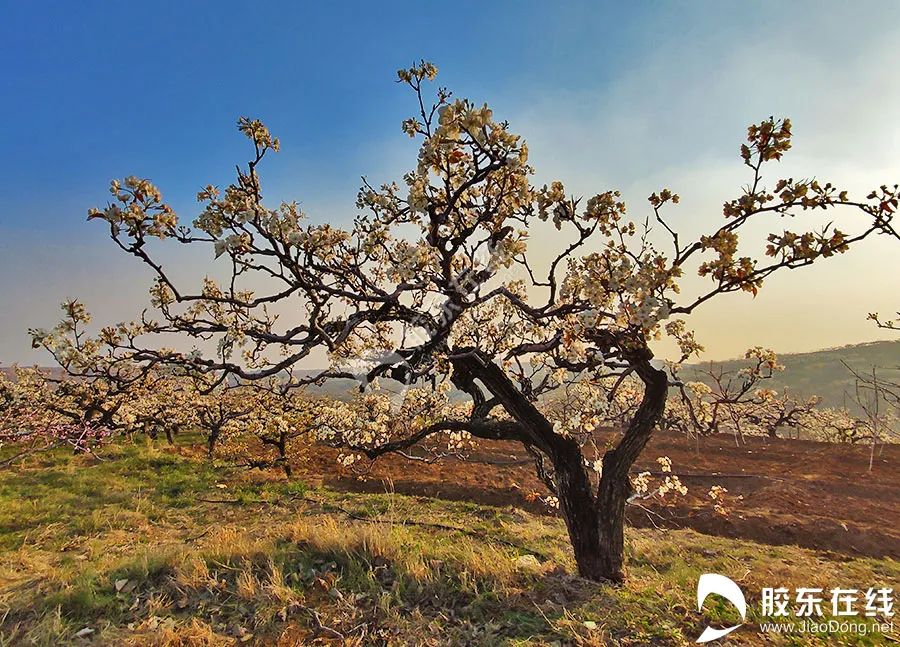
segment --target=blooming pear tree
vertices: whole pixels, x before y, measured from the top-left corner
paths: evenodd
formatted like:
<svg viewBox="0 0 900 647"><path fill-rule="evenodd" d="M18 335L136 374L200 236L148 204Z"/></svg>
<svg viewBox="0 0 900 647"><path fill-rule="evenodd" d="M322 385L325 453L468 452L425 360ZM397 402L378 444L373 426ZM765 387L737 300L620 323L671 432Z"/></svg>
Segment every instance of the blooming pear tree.
<svg viewBox="0 0 900 647"><path fill-rule="evenodd" d="M833 185L816 180L780 179L767 190L762 173L791 147L791 122L772 118L750 127L740 153L750 181L697 240L685 239L670 223L669 214L680 198L667 188L652 195L647 216L632 220L618 191L603 191L584 200L571 196L561 182L533 186L526 143L486 106L455 98L442 87L431 101L426 87L438 71L425 62L399 72L399 81L411 89L417 113L403 122L402 131L420 144L416 163L400 182L364 182L357 198L358 215L346 227L312 222L296 203L267 204L259 166L280 145L260 121L242 118L237 125L254 149L249 163L224 190L211 185L198 192L202 210L190 226L182 223L154 185L135 176L111 183L112 203L90 211L89 218L104 221L114 245L148 266L156 277L151 296L155 319L145 317L135 330L112 330L104 339L109 355L145 368L167 366L210 377L212 384L277 382L276 393L337 378L361 379L372 391L379 380L432 388L448 383L467 397L466 406L441 407L392 425L378 403L353 425L337 425L328 432L351 452L373 457L389 452L405 452L442 434L519 442L533 455L538 473L560 503L580 574L596 580L622 580L625 506L634 489L629 473L664 412L671 376L654 357L653 346L662 334L675 338L685 358L701 349L684 320L699 307L730 292L756 293L771 274L805 266L839 253L890 224L897 190L883 187L869 200L857 201ZM158 239L209 250L225 280L206 279L194 290L177 283L156 257ZM838 209L857 212L856 230L846 234L827 223L773 232L759 254L746 250L740 236L747 223L806 219ZM628 412L615 443L601 450L590 442L595 426L602 425L617 388L637 384L637 402ZM611 386L585 410L554 419L547 400L584 380L605 381ZM689 271L710 281L694 296L681 295L678 282ZM165 349L153 339L175 335L194 342L196 351ZM311 374L294 370L325 352L329 364ZM530 234L541 233L551 254L536 254Z"/></svg>
<svg viewBox="0 0 900 647"><path fill-rule="evenodd" d="M225 411L226 421L223 449L223 454L237 464L259 469L274 468L281 469L288 478L293 474L293 465L304 459L316 434L326 423L318 403L301 392L293 391L282 392L276 387L267 388L263 385L243 385L223 391L224 401L230 403L220 411ZM210 407L218 400L216 393L203 397L211 400Z"/></svg>
<svg viewBox="0 0 900 647"><path fill-rule="evenodd" d="M832 408L818 408L812 411L808 417L806 428L814 439L826 442L856 444L872 438L872 431L867 421L852 414L849 410L842 408Z"/></svg>
<svg viewBox="0 0 900 647"><path fill-rule="evenodd" d="M886 198L880 206L882 210L890 214L896 211L900 206L900 200L895 194L890 198L890 193L884 185L879 191L874 191L867 197L870 199L875 199L882 195ZM900 331L900 309L895 314L895 318L885 318L877 313L869 313L868 319L873 321L880 328L888 330ZM892 225L890 217L882 220L881 225L882 233L891 236L900 242L900 232Z"/></svg>
<svg viewBox="0 0 900 647"><path fill-rule="evenodd" d="M737 441L745 435L765 435L776 438L780 429L802 427L812 419L808 415L821 402L819 397L797 398L786 392L780 394L773 389L763 387L765 382L784 369L773 350L755 347L746 351L743 359L748 360L747 365L737 370L727 370L721 367L713 367L699 370L701 381L679 382L680 397L665 412L663 419L667 426L689 433L693 431L700 435L728 432L732 433ZM677 366L672 372L678 373Z"/></svg>
<svg viewBox="0 0 900 647"><path fill-rule="evenodd" d="M0 458L0 468L17 464L31 455L60 447L67 447L77 453L92 453L95 448L107 440L111 430L87 418L69 415L71 404L48 387L44 374L36 369L17 369L13 381L0 373Z"/></svg>
<svg viewBox="0 0 900 647"><path fill-rule="evenodd" d="M471 416L471 404L452 405L449 400L450 382L444 381L432 388L425 386L414 386L403 391L399 396L378 388L378 382L346 402L338 400L317 403L317 422L315 436L326 444L349 451L338 457L343 467L354 465L364 469L359 460L365 457L373 459L388 451L393 451L409 459L427 462L449 456L464 457L473 444L471 435L467 429L467 422ZM416 434L423 434L420 443L410 443L409 438Z"/></svg>
<svg viewBox="0 0 900 647"><path fill-rule="evenodd" d="M65 421L76 430L88 425L104 429L107 437L117 432L130 436L140 432L154 439L163 435L171 445L180 431L198 431L203 434L209 458L213 458L218 444L225 438L228 442L226 455L242 464L256 467L278 466L290 474L289 461L295 439L315 427L308 403L299 397L273 398L271 389L254 386L224 384L208 373L185 371L176 364L138 363L116 351L121 339L132 339L144 329L143 323L130 323L103 328L95 338L86 332L92 317L83 304L74 299L60 304L65 317L52 330L34 329L30 331L34 345L48 351L63 370L62 378L36 370L20 370L14 387L31 394L35 416L45 413L59 419L43 428L61 430ZM270 448L278 451L275 459L261 457Z"/></svg>
<svg viewBox="0 0 900 647"><path fill-rule="evenodd" d="M193 416L195 425L204 435L208 458L214 458L217 446L221 440L230 438L241 432L245 423L252 415L257 404L253 397L246 397L238 390L225 388L207 387L208 380L207 376L197 376L198 384L191 384L189 391L193 396L190 403L186 403Z"/></svg>
<svg viewBox="0 0 900 647"><path fill-rule="evenodd" d="M76 425L88 422L112 432L128 434L143 433L153 438L163 434L172 444L174 435L180 430L195 427L197 423L191 403L196 392L191 378L173 367L136 363L116 352L116 340L137 334L142 328L140 324L132 323L103 328L97 336L92 336L86 331L91 322L91 316L82 302L70 299L60 305L65 316L53 329L30 329L33 347L46 349L63 370L62 376L32 370L21 374L18 382L30 385L32 390L41 393L43 408Z"/></svg>
<svg viewBox="0 0 900 647"><path fill-rule="evenodd" d="M845 364L845 366L854 377L855 387L850 397L865 414L865 427L870 431L869 436L872 441L873 454L869 464L871 472L875 444L879 438L886 441L890 439L895 441L898 437L897 422L900 418L900 379L898 373L900 366L881 367L881 372L874 365L869 372L861 372ZM888 319L882 317L877 313L869 313L868 319L874 321L877 326L883 330L900 331L900 311L896 311L896 318ZM900 233L888 224L884 228L884 232L900 242ZM898 201L895 199L887 205L895 211L898 207ZM851 438L855 439L859 436L855 434Z"/></svg>

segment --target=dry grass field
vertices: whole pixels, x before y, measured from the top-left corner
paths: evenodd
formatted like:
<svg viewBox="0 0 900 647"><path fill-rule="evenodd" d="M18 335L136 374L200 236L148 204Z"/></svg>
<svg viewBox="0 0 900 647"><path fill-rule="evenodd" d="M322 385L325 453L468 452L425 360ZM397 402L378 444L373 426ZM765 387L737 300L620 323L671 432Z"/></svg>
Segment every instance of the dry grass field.
<svg viewBox="0 0 900 647"><path fill-rule="evenodd" d="M0 641L1 645L450 645L690 645L706 623L739 622L732 607L708 601L702 617L695 607L696 580L704 572L728 573L748 593L749 623L729 637L728 644L876 645L896 642L898 636L845 634L779 636L758 633L759 591L765 586L889 585L900 580L900 564L889 556L873 557L838 548L816 550L703 534L690 529L640 528L627 532L628 579L622 587L599 585L576 577L564 526L556 516L527 509L526 501L484 502L463 496L462 483L449 499L408 492L410 474L423 473L421 488L433 487L422 469L390 482L357 482L358 487L309 472L291 482L273 473L239 471L197 460L197 449L187 444L172 448L142 442L108 447L101 460L62 453L42 455L18 471L0 474ZM804 482L802 461L795 460L794 485Z"/></svg>

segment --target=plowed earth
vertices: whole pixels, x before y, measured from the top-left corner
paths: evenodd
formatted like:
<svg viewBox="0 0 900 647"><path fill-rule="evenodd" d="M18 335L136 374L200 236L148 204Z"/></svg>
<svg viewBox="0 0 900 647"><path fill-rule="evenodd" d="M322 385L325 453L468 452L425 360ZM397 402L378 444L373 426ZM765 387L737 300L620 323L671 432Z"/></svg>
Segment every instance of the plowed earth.
<svg viewBox="0 0 900 647"><path fill-rule="evenodd" d="M699 442L675 435L657 434L646 448L634 471L660 472L655 458L666 455L690 493L673 505L650 499L629 508L628 521L634 526L667 528L689 527L703 533L779 545L797 545L844 555L900 558L900 446L890 445L876 448L873 469L869 471L870 447L753 437L738 445L730 436L702 438ZM340 489L371 492L393 491L408 495L470 501L497 506L511 506L552 515L557 513L533 495L546 493L526 452L515 443L481 441L477 451L465 461L448 457L428 464L393 455L379 458L363 478L337 473L331 451L323 452L300 468L298 476L312 483L323 483ZM729 514L715 514L708 492L714 484L728 489Z"/></svg>

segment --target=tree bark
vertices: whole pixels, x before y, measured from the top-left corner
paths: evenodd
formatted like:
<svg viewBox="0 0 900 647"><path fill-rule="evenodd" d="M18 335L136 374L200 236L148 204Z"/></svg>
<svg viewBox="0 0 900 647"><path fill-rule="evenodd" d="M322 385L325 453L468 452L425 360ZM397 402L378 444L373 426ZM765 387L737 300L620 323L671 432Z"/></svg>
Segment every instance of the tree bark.
<svg viewBox="0 0 900 647"><path fill-rule="evenodd" d="M582 463L580 449L574 441L570 441L575 451L562 451L553 458L557 494L561 512L565 521L579 574L583 577L598 581L609 579L601 547L599 517L596 498L593 494L589 477Z"/></svg>
<svg viewBox="0 0 900 647"><path fill-rule="evenodd" d="M646 355L631 360L634 371L645 384L642 400L618 445L603 456L603 472L595 495L580 446L576 440L555 433L551 424L530 400L522 394L493 362L480 360L476 355L455 358L454 367L466 378L477 377L519 425L522 430L517 439L543 452L553 464L555 489L566 525L580 575L591 580L621 582L623 578L625 507L632 492L629 475L630 469L651 436L664 411L668 387L667 373L651 366L648 350Z"/></svg>
<svg viewBox="0 0 900 647"><path fill-rule="evenodd" d="M624 534L626 505L632 491L629 475L631 467L646 445L664 411L668 381L665 372L654 368L646 360L636 371L646 385L642 400L620 443L604 455L602 472L596 497L590 491L590 483L577 445L570 441L574 447L571 453L562 453L554 458L560 507L565 518L579 574L583 577L597 581L621 582L624 578Z"/></svg>
<svg viewBox="0 0 900 647"><path fill-rule="evenodd" d="M215 446L220 435L220 429L217 427L213 427L210 432L207 438L207 448L208 458L210 459L214 458Z"/></svg>

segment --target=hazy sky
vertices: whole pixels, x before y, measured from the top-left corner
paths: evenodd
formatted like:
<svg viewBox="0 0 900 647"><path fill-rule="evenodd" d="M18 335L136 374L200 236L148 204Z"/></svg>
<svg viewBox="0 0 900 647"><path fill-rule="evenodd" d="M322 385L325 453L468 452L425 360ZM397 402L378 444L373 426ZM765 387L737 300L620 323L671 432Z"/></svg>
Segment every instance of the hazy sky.
<svg viewBox="0 0 900 647"><path fill-rule="evenodd" d="M27 327L55 324L59 300L70 295L84 299L100 324L134 317L145 304L150 275L134 260L116 252L100 224L84 222L88 207L105 204L109 179L131 174L152 178L186 221L194 217L196 190L207 183L227 184L247 151L233 124L240 114L262 118L282 140L283 150L264 170L270 199L298 199L314 220L348 223L361 174L377 182L397 179L415 163L415 148L398 126L414 109L409 94L393 82L395 70L423 57L438 64L441 84L478 102L488 101L528 141L539 182L558 177L576 194L621 189L633 215L643 215L648 193L668 185L684 198L672 217L686 237L712 231L721 219L721 202L736 196L747 178L736 152L748 124L772 115L794 119L794 149L770 178L816 176L864 194L875 185L900 181L900 91L896 82L900 52L900 3L662 2L631 3L457 2L447 3L162 3L162 9L143 3L4 3L0 9L0 58L5 61L0 110L0 363L49 361L28 347ZM732 357L748 346L762 344L786 353L889 337L864 320L869 311L888 313L900 306L900 245L880 238L820 266L773 278L756 299L735 294L697 313L691 321L712 358ZM177 275L200 278L210 258L169 256Z"/></svg>

